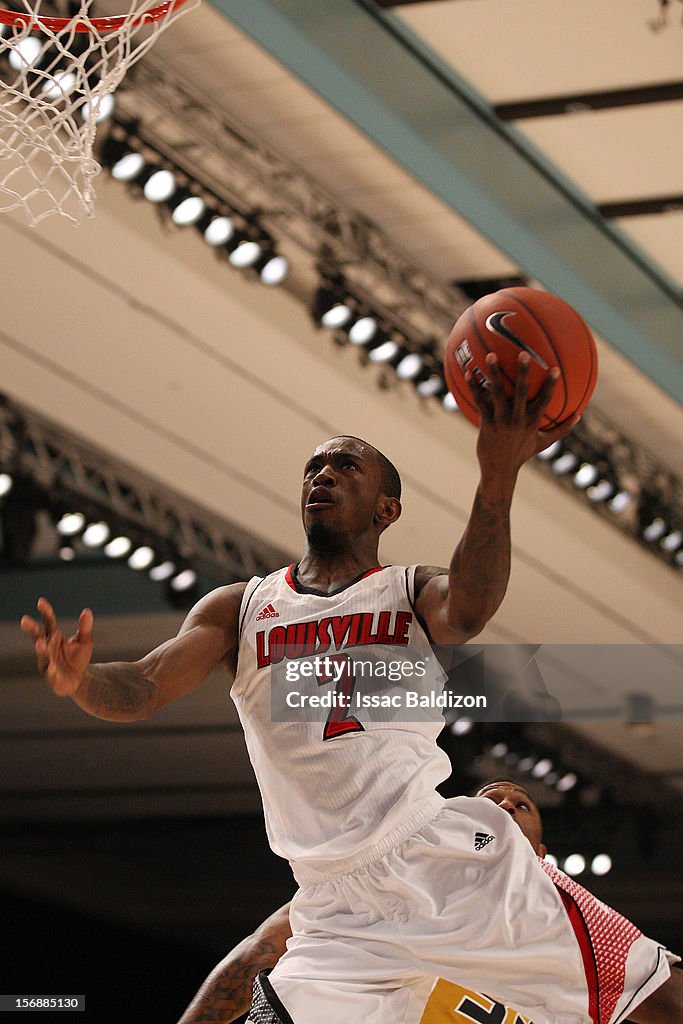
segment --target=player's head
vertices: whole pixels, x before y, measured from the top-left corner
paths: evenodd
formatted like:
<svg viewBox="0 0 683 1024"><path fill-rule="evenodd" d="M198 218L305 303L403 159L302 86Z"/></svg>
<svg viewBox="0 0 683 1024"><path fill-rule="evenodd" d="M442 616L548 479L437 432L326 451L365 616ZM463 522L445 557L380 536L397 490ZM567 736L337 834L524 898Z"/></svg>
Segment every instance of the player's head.
<svg viewBox="0 0 683 1024"><path fill-rule="evenodd" d="M305 466L302 493L302 517L309 544L315 548L332 551L342 548L364 535L377 539L384 529L399 518L401 511L401 483L399 474L391 462L377 448L355 436L343 435L328 440L317 446Z"/></svg>
<svg viewBox="0 0 683 1024"><path fill-rule="evenodd" d="M394 465L381 451L362 439L351 435L343 435L335 440L353 441L363 446L373 454L379 468L382 492L388 497L394 498L400 502L402 491L402 482L398 471Z"/></svg>
<svg viewBox="0 0 683 1024"><path fill-rule="evenodd" d="M490 799L510 814L525 836L538 856L544 857L548 850L542 841L542 822L539 810L534 800L519 783L506 779L495 779L486 783L477 791L476 796Z"/></svg>

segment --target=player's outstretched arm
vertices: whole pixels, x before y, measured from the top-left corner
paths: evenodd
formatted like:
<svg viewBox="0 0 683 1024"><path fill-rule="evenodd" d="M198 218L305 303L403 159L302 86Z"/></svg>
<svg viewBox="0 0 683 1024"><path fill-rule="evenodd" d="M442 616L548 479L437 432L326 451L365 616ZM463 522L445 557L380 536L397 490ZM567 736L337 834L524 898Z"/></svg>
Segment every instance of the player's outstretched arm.
<svg viewBox="0 0 683 1024"><path fill-rule="evenodd" d="M670 978L648 997L629 1015L628 1020L636 1024L683 1024L683 970L676 968L672 968Z"/></svg>
<svg viewBox="0 0 683 1024"><path fill-rule="evenodd" d="M285 951L286 941L291 935L288 902L261 924L252 935L242 941L218 964L204 982L181 1018L179 1024L211 1024L230 1022L248 1011L251 1004L253 982L259 972L274 966Z"/></svg>
<svg viewBox="0 0 683 1024"><path fill-rule="evenodd" d="M20 627L33 638L38 667L54 694L71 697L83 710L94 716L112 721L134 721L144 719L169 702L196 689L212 670L228 657L237 644L239 608L245 584L234 584L216 590L202 598L189 613L176 637L163 644L138 661L91 664L93 649L93 614L88 608L81 613L76 633L68 638L60 631L54 609L44 597L38 601L41 622L24 615Z"/></svg>
<svg viewBox="0 0 683 1024"><path fill-rule="evenodd" d="M480 479L466 529L453 555L447 574L428 573L418 596L417 610L427 625L433 640L438 643L462 643L479 633L497 610L505 594L510 572L511 543L510 528L510 508L519 470L533 456L569 432L579 418L555 430L540 432L539 427L544 412L551 398L560 371L555 368L550 370L536 397L528 401L528 379L529 355L524 352L519 355L517 380L514 395L509 398L504 393L497 356L491 352L487 357L490 386L485 390L468 375L467 379L480 413L480 425L477 443L477 454L480 466Z"/></svg>

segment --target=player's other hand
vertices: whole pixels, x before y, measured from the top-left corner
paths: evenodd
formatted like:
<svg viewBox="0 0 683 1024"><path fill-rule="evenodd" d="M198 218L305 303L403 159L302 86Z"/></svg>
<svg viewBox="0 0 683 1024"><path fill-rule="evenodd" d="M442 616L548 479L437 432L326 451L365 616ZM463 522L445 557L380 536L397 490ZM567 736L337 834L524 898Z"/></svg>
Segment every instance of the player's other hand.
<svg viewBox="0 0 683 1024"><path fill-rule="evenodd" d="M568 433L579 420L579 416L555 429L540 431L539 426L551 398L560 372L555 367L549 371L536 396L532 399L528 399L529 355L523 352L519 355L515 390L510 398L504 392L498 358L495 353L488 353L486 360L490 384L486 390L468 374L466 378L480 414L480 424L477 451L480 463L490 469L516 473L525 462Z"/></svg>
<svg viewBox="0 0 683 1024"><path fill-rule="evenodd" d="M76 633L67 639L58 627L54 610L48 601L41 597L36 604L43 623L41 623L27 615L23 616L20 623L21 629L33 637L38 668L55 694L62 696L72 696L78 688L91 660L93 645L93 615L90 609L83 610L80 615Z"/></svg>

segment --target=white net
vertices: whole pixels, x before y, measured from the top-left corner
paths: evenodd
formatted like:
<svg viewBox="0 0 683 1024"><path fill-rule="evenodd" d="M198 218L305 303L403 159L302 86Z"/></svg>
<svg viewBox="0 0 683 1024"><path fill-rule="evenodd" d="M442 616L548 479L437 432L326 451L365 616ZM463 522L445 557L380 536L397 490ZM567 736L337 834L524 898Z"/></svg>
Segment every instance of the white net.
<svg viewBox="0 0 683 1024"><path fill-rule="evenodd" d="M93 179L101 169L92 154L98 123L107 115L113 94L129 67L153 44L157 36L181 14L197 6L200 0L175 0L159 5L158 0L133 0L126 14L113 18L94 18L91 11L93 0L79 0L70 19L56 18L41 10L41 0L30 8L28 0L21 0L16 12L2 11L0 30L0 212L22 207L31 225L56 212L76 223L93 213L94 194Z"/></svg>

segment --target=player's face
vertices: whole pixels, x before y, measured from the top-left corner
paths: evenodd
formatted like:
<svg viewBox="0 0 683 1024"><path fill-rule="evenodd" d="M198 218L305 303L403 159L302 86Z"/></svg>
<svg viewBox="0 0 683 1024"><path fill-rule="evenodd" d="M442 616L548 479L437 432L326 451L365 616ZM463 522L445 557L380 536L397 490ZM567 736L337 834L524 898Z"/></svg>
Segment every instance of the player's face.
<svg viewBox="0 0 683 1024"><path fill-rule="evenodd" d="M304 527L310 540L339 537L352 537L369 529L373 524L381 491L381 472L373 450L358 440L347 438L335 438L317 447L305 466L301 502Z"/></svg>
<svg viewBox="0 0 683 1024"><path fill-rule="evenodd" d="M490 799L510 815L528 840L536 853L542 857L548 851L541 841L542 833L542 825L539 811L534 802L523 789L511 783L502 782L490 784L479 791L476 795Z"/></svg>

